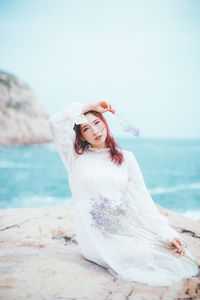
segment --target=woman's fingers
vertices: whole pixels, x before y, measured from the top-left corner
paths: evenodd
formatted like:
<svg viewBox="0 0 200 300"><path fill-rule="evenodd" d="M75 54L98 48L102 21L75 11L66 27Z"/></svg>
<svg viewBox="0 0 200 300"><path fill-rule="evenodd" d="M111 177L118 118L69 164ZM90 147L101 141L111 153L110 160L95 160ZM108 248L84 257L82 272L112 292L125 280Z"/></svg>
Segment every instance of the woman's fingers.
<svg viewBox="0 0 200 300"><path fill-rule="evenodd" d="M114 108L113 108L111 104L109 104L109 110L114 114L116 112Z"/></svg>
<svg viewBox="0 0 200 300"><path fill-rule="evenodd" d="M100 104L102 107L103 108L106 110L110 109L109 108L109 106L107 102L105 101L101 101Z"/></svg>
<svg viewBox="0 0 200 300"><path fill-rule="evenodd" d="M178 250L176 247L173 251L172 249L172 252L177 252Z"/></svg>
<svg viewBox="0 0 200 300"><path fill-rule="evenodd" d="M174 245L176 248L171 251L173 252L179 252L180 257L181 256L186 253L185 252L184 246L181 240L177 237L178 238L174 238L172 242L170 244Z"/></svg>
<svg viewBox="0 0 200 300"><path fill-rule="evenodd" d="M183 253L184 249L184 246L180 239L177 240L180 246L179 247L181 253Z"/></svg>
<svg viewBox="0 0 200 300"><path fill-rule="evenodd" d="M179 253L181 257L184 253L185 254L184 248L183 251L182 249L180 253Z"/></svg>
<svg viewBox="0 0 200 300"><path fill-rule="evenodd" d="M177 241L175 240L171 243L174 244L179 250L180 247Z"/></svg>
<svg viewBox="0 0 200 300"><path fill-rule="evenodd" d="M178 244L181 246L182 246L182 242L178 239L177 240Z"/></svg>
<svg viewBox="0 0 200 300"><path fill-rule="evenodd" d="M176 238L172 241L172 245L173 243L177 248L181 250L182 248L183 250L183 245L180 239Z"/></svg>
<svg viewBox="0 0 200 300"><path fill-rule="evenodd" d="M112 112L114 114L116 112L112 105L108 103L108 106L106 110Z"/></svg>
<svg viewBox="0 0 200 300"><path fill-rule="evenodd" d="M100 104L101 107L103 108L104 112L109 111L113 113L113 115L116 111L111 104L105 101L101 101Z"/></svg>
<svg viewBox="0 0 200 300"><path fill-rule="evenodd" d="M185 255L185 251L183 250L181 250L179 254L181 257L184 253ZM177 248L171 251L173 252L176 253L174 252L179 252L179 250Z"/></svg>
<svg viewBox="0 0 200 300"><path fill-rule="evenodd" d="M183 249L180 254L182 257L183 253L184 255L185 253L184 249Z"/></svg>

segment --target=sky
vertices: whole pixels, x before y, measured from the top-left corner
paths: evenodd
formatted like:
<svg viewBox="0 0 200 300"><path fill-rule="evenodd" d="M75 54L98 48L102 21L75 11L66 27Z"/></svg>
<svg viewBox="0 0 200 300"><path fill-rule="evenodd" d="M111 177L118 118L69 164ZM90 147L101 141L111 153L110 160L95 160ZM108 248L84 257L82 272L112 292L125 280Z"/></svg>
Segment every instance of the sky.
<svg viewBox="0 0 200 300"><path fill-rule="evenodd" d="M11 73L29 85L49 116L63 109L73 102L91 103L104 100L112 104L118 114L124 117L136 127L140 129L140 136L146 138L200 138L200 54L200 0L194 0L84 0L14 0L0 0L0 70ZM105 116L115 136L123 134L119 129L116 117L107 112Z"/></svg>

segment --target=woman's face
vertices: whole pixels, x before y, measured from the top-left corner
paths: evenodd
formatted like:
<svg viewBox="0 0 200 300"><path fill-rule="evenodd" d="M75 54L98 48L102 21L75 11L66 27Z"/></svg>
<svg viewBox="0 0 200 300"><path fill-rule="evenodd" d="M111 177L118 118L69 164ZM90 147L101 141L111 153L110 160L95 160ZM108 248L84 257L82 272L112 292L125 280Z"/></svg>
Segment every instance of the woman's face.
<svg viewBox="0 0 200 300"><path fill-rule="evenodd" d="M80 125L82 137L85 140L89 143L90 143L92 147L99 148L105 148L106 146L105 139L106 141L107 134L107 130L105 125L103 121L95 115L91 113L84 114L88 121L88 122Z"/></svg>

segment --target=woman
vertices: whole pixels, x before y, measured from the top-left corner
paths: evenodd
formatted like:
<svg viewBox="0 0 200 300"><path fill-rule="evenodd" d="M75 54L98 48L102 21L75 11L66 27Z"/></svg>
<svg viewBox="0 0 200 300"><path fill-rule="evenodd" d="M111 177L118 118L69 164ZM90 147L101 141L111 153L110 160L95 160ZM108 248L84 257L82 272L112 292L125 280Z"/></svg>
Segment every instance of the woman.
<svg viewBox="0 0 200 300"><path fill-rule="evenodd" d="M111 135L106 121L102 113L109 112L115 114L115 109L105 101L91 103L73 103L49 119L49 126L55 143L62 160L68 172L68 177L74 203L74 221L76 236L80 250L86 259L94 262L106 268L113 276L129 281L134 281L154 286L169 286L179 281L183 278L190 278L198 273L198 267L196 263L189 259L184 255L193 256L183 245L185 241L181 239L177 232L169 226L168 220L160 214L147 189L137 161L133 153L127 150L122 150ZM163 247L163 242L175 247L173 251Z"/></svg>

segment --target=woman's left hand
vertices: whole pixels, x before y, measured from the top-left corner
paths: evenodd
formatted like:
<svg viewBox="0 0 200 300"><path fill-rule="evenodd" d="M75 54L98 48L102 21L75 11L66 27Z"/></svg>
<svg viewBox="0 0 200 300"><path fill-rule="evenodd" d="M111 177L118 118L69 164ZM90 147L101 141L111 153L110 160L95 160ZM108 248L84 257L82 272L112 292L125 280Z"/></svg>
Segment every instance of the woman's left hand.
<svg viewBox="0 0 200 300"><path fill-rule="evenodd" d="M175 252L179 252L180 256L183 256L181 255L186 253L185 252L184 247L181 241L177 236L176 239L175 237L171 243L170 241L170 244L175 246L176 248L173 250L171 251Z"/></svg>
<svg viewBox="0 0 200 300"><path fill-rule="evenodd" d="M109 111L113 113L114 115L116 112L116 111L111 104L110 104L106 101L98 101L100 102L96 102L93 106L94 106L94 110L96 110L98 112L103 113Z"/></svg>

